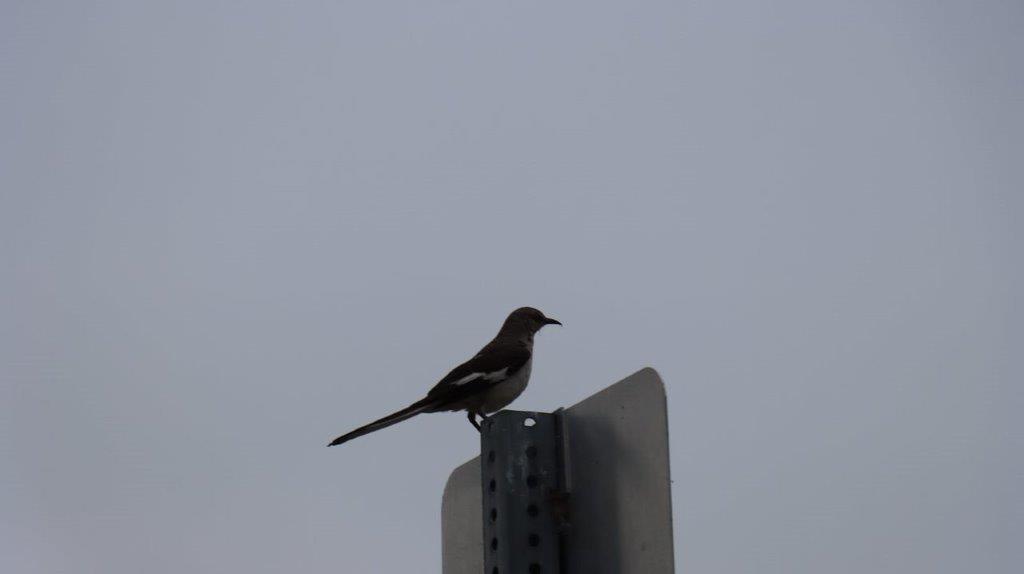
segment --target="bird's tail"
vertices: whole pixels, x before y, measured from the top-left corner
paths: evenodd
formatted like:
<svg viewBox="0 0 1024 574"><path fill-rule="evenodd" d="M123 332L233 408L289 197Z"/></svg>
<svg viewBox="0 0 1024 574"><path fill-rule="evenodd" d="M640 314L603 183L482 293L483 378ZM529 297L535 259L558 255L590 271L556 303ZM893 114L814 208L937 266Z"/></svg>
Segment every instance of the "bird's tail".
<svg viewBox="0 0 1024 574"><path fill-rule="evenodd" d="M328 446L335 446L370 433L387 427L410 418L427 410L435 403L436 399L429 397L417 402L403 409L370 423L356 429L334 439Z"/></svg>

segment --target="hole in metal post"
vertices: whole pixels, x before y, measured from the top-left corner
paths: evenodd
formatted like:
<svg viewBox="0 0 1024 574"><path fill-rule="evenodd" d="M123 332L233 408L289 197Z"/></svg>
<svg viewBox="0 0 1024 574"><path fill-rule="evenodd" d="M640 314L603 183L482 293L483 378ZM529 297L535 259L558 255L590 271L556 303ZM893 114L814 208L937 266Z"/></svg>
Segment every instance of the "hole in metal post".
<svg viewBox="0 0 1024 574"><path fill-rule="evenodd" d="M496 488L496 480L492 479L489 484L489 489L491 493L495 492Z"/></svg>
<svg viewBox="0 0 1024 574"><path fill-rule="evenodd" d="M528 487L532 489L536 487L538 483L538 478L534 475L528 475L527 478L527 483Z"/></svg>
<svg viewBox="0 0 1024 574"><path fill-rule="evenodd" d="M531 563L529 567L529 570L530 574L538 574L541 572L541 568L540 564L536 563Z"/></svg>
<svg viewBox="0 0 1024 574"><path fill-rule="evenodd" d="M536 457L537 453L537 449L536 446L530 445L525 450L527 457L532 459Z"/></svg>
<svg viewBox="0 0 1024 574"><path fill-rule="evenodd" d="M488 460L489 464L494 462L496 457L495 453L492 449L488 454Z"/></svg>
<svg viewBox="0 0 1024 574"><path fill-rule="evenodd" d="M499 568L496 566L492 568L491 574L499 574Z"/></svg>
<svg viewBox="0 0 1024 574"><path fill-rule="evenodd" d="M538 507L534 504L530 504L527 508L527 512L530 517L534 517L538 515L539 511Z"/></svg>
<svg viewBox="0 0 1024 574"><path fill-rule="evenodd" d="M540 539L539 535L535 534L536 533L531 533L528 538L528 542L531 547L535 547L539 545Z"/></svg>
<svg viewBox="0 0 1024 574"><path fill-rule="evenodd" d="M498 545L498 541L496 537L491 539L490 545L492 550L496 550Z"/></svg>
<svg viewBox="0 0 1024 574"><path fill-rule="evenodd" d="M492 508L490 512L490 521L495 522L497 518L497 510L498 509Z"/></svg>
<svg viewBox="0 0 1024 574"><path fill-rule="evenodd" d="M531 427L535 426L537 421L533 418L532 417L528 417L524 420L523 425L527 427Z"/></svg>

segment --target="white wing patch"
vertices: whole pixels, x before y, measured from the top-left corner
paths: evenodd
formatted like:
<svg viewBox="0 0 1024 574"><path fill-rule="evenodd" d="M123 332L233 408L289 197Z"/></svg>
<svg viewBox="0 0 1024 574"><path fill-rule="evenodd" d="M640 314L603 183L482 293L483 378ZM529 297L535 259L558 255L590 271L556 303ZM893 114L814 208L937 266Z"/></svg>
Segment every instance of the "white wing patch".
<svg viewBox="0 0 1024 574"><path fill-rule="evenodd" d="M508 367L501 369L501 370L486 374L482 377L486 380L498 381L503 380L507 377Z"/></svg>
<svg viewBox="0 0 1024 574"><path fill-rule="evenodd" d="M452 382L453 385L462 385L478 379L483 379L489 381L500 381L507 378L508 366L500 370L488 373L472 373L462 378Z"/></svg>

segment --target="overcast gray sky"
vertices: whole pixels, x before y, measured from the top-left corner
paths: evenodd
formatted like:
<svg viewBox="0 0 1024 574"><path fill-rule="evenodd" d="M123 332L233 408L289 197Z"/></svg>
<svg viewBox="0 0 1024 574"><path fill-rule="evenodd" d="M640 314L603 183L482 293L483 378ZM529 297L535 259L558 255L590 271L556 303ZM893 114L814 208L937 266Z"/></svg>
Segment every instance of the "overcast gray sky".
<svg viewBox="0 0 1024 574"><path fill-rule="evenodd" d="M569 405L645 365L658 368L669 389L677 569L686 573L1015 573L1024 570L1024 457L1020 223L1024 182L1024 3L1007 1L661 1L111 2L3 1L0 10L0 572L17 574L440 572L440 493L450 469L473 456L478 439L461 415L426 415L336 449L324 448L329 438L413 401L491 337L508 310L534 305L566 323L539 336L531 386L513 407L543 410Z"/></svg>

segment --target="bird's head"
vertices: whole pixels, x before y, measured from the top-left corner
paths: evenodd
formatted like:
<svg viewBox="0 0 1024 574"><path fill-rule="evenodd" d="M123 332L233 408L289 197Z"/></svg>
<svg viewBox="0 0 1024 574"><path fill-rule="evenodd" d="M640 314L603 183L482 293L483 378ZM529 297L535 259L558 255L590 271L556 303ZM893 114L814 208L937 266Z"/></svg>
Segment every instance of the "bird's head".
<svg viewBox="0 0 1024 574"><path fill-rule="evenodd" d="M552 324L563 325L558 320L547 317L538 309L530 307L521 307L512 312L506 320L502 330L509 328L520 329L524 329L531 335L535 333L546 325Z"/></svg>

